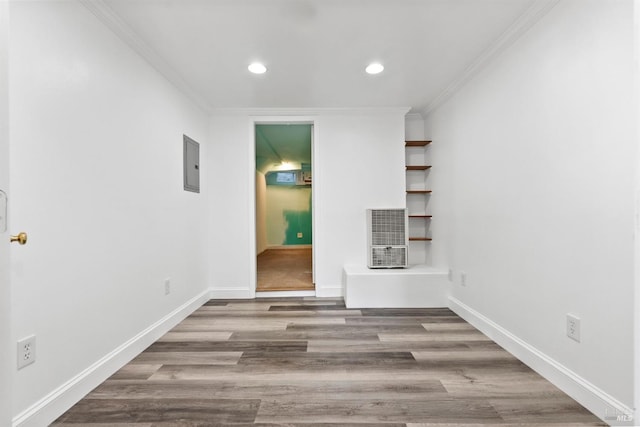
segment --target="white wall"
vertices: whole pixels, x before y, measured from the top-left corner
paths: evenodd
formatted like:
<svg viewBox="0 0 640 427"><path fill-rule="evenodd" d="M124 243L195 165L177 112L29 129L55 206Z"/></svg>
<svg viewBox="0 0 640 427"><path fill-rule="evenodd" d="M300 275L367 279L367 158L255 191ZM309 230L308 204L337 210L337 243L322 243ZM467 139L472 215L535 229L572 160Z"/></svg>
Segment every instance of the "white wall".
<svg viewBox="0 0 640 427"><path fill-rule="evenodd" d="M206 156L207 117L101 23L78 2L11 2L10 102L13 205L13 228L29 232L29 245L12 251L13 309L14 340L34 333L37 338L37 362L14 374L14 415L21 413L97 361L192 298L206 291L206 202L207 182L205 177L201 195L182 191L182 133L201 142L201 154ZM164 279L171 277L172 293L164 296Z"/></svg>
<svg viewBox="0 0 640 427"><path fill-rule="evenodd" d="M634 350L634 357L635 361L634 370L634 405L635 411L634 420L640 419L640 325L640 292L640 150L636 150L636 211L635 216L636 220L635 241L635 293L634 302L635 324L634 341L635 345ZM640 142L640 0L634 0L634 59L635 94L636 140Z"/></svg>
<svg viewBox="0 0 640 427"><path fill-rule="evenodd" d="M633 2L609 0L564 0L500 57L449 101L428 116L426 137L433 139L434 185L434 237L449 243L434 252L434 263L453 266L455 274L454 297L592 385L600 396L633 408L634 201L637 151L633 97ZM568 339L565 334L565 314L573 313L582 319L581 344ZM589 407L603 418L605 403ZM467 287L460 286L460 272L467 272Z"/></svg>
<svg viewBox="0 0 640 427"><path fill-rule="evenodd" d="M249 286L256 261L253 249L256 245L256 237L250 230L255 221L255 200L254 189L255 164L253 131L246 116L233 115L213 117L210 124L208 157L203 160L211 167L205 185L209 185L211 194L208 221L210 245L209 262L209 285L216 290L213 297L252 297L253 293ZM246 167L246 174L241 173Z"/></svg>
<svg viewBox="0 0 640 427"><path fill-rule="evenodd" d="M208 182L215 196L211 197L211 284L217 296L250 297L255 289L254 140L253 122L269 120L314 122L314 239L316 292L319 296L342 295L342 268L344 264L366 264L366 224L365 209L371 207L404 207L404 108L365 112L316 111L313 116L284 117L250 117L250 113L229 115L220 114L212 118L210 129L211 149L209 163L216 166L211 171ZM238 174L238 165L246 165L246 174ZM232 190L228 182L232 177L234 185Z"/></svg>
<svg viewBox="0 0 640 427"><path fill-rule="evenodd" d="M405 116L405 141L414 140L425 140L425 125L424 118L420 114L416 113L410 113Z"/></svg>
<svg viewBox="0 0 640 427"><path fill-rule="evenodd" d="M321 295L324 289L342 289L342 269L345 264L366 265L366 208L393 208L405 206L404 135L404 111L399 112L348 116L326 116L318 120L319 136L314 142L317 149L314 161L314 183L316 194L314 205L315 231L314 235L316 283Z"/></svg>
<svg viewBox="0 0 640 427"><path fill-rule="evenodd" d="M11 377L13 370L13 344L11 338L11 289L9 269L10 265L9 230L0 227L0 426L4 427L10 425L12 411L11 404L12 400L11 393ZM0 2L0 190L9 193L9 115L8 90L8 33L9 11L8 2ZM0 211L0 215L4 217L4 211Z"/></svg>

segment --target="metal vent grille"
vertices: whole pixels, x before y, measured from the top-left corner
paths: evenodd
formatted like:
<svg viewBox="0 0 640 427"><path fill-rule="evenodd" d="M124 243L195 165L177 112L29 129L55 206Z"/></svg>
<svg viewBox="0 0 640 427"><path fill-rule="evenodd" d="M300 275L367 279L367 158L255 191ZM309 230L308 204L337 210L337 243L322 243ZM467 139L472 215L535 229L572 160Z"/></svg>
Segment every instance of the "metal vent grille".
<svg viewBox="0 0 640 427"><path fill-rule="evenodd" d="M372 231L371 242L372 245L406 245L406 232L405 228L406 222L406 213L404 209L379 209L371 211L371 233Z"/></svg>
<svg viewBox="0 0 640 427"><path fill-rule="evenodd" d="M401 209L367 209L367 232L368 254L368 264L369 268L403 268L408 266L408 240L407 236L408 226L407 210L403 208Z"/></svg>
<svg viewBox="0 0 640 427"><path fill-rule="evenodd" d="M407 247L371 247L371 267L385 267L394 266L401 267L407 265Z"/></svg>

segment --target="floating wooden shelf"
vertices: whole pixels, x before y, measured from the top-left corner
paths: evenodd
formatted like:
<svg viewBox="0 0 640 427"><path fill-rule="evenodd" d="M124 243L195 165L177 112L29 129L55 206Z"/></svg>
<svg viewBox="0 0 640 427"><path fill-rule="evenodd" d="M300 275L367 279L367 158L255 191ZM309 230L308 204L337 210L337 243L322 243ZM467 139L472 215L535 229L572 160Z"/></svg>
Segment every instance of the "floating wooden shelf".
<svg viewBox="0 0 640 427"><path fill-rule="evenodd" d="M423 147L431 143L433 141L427 140L423 140L425 141L405 141L405 146L408 147Z"/></svg>
<svg viewBox="0 0 640 427"><path fill-rule="evenodd" d="M412 185L423 186L428 186L427 181L428 175L426 172L433 166L427 165L405 165L407 171L425 171L424 175L415 176L412 174L406 174L407 179L411 178ZM432 193L432 190L422 189L406 189L407 200L417 201L408 195L417 195L422 196L425 205L428 204L429 198L428 196ZM419 214L408 214L408 219L413 219L412 224L421 225L413 222L414 221L421 221L421 224L428 228L432 215L428 215L424 213ZM405 141L405 147L409 147L424 148L432 142L428 140L421 140L419 141ZM431 242L432 238L424 236L415 236L407 238L411 242ZM414 206L412 210L415 212L424 212L423 208L418 208ZM429 230L424 230L423 232L415 231L418 234L427 234ZM424 182L416 182L419 177L424 177ZM406 160L410 160L408 156ZM421 161L427 161L425 157L425 159ZM408 181L406 185L410 185ZM415 159L419 162L420 160Z"/></svg>

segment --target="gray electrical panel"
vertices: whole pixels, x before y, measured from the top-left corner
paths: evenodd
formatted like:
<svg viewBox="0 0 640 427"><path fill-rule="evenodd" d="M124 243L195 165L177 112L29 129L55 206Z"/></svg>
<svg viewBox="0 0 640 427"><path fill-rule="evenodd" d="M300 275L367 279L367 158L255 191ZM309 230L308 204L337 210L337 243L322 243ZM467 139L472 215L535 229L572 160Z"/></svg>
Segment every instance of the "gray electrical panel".
<svg viewBox="0 0 640 427"><path fill-rule="evenodd" d="M193 140L184 134L183 137L184 172L184 190L198 193L200 192L199 159L199 143Z"/></svg>

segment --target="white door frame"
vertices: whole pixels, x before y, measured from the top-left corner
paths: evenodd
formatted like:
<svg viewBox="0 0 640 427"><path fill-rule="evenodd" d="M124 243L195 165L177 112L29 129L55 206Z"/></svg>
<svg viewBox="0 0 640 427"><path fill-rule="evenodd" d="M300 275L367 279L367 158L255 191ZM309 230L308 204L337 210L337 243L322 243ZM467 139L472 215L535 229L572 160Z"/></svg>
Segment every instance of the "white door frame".
<svg viewBox="0 0 640 427"><path fill-rule="evenodd" d="M640 418L640 149L637 149L636 156L636 184L635 217L636 221L635 228L635 251L634 258L635 262L634 299L634 400L635 415L633 419L637 422ZM634 0L633 6L634 10L634 41L633 45L634 55L634 89L635 129L636 146L640 148L640 103L640 0Z"/></svg>
<svg viewBox="0 0 640 427"><path fill-rule="evenodd" d="M257 249L256 240L257 234L256 219L256 198L255 175L256 171L255 164L256 158L255 147L256 143L255 138L255 125L283 124L312 124L312 235L312 274L316 289L316 296L318 292L316 269L317 238L316 237L317 222L316 195L318 192L317 180L318 140L318 121L317 117L311 116L255 116L250 118L251 137L249 138L251 146L249 152L251 157L250 162L250 180L251 186L250 193L254 196L251 198L249 207L253 219L250 223L250 231L249 235L250 239L250 251L253 261L250 265L250 283L249 287L252 294L251 297L255 298L257 283Z"/></svg>
<svg viewBox="0 0 640 427"><path fill-rule="evenodd" d="M14 361L12 349L16 348L11 344L11 289L10 272L9 223L6 230L0 226L0 426L4 427L12 425L12 381ZM0 188L9 196L9 96L9 59L9 2L0 0Z"/></svg>

